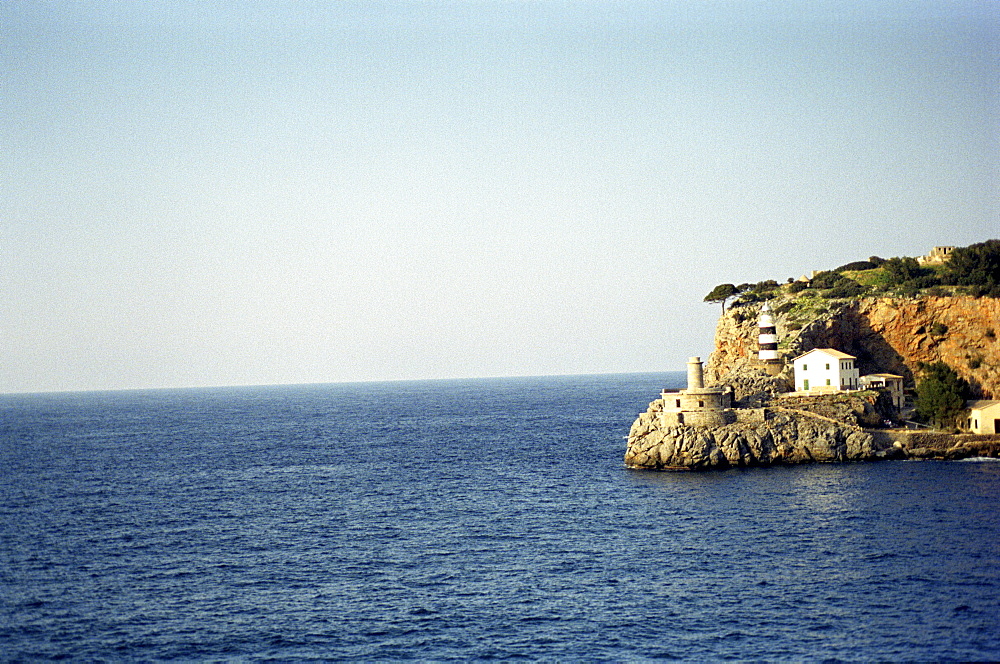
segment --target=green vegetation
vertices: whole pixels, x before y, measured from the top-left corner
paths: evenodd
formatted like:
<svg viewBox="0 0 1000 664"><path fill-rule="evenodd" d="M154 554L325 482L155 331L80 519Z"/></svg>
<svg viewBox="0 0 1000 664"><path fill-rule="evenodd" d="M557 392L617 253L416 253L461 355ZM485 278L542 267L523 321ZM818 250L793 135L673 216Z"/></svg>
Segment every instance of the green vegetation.
<svg viewBox="0 0 1000 664"><path fill-rule="evenodd" d="M787 330L797 330L802 328L802 323L813 319L829 311L831 303L811 289L801 293L798 297L786 301L778 305L774 310L775 314L784 316L789 323Z"/></svg>
<svg viewBox="0 0 1000 664"><path fill-rule="evenodd" d="M790 279L784 285L772 280L735 285L721 284L705 297L705 301L721 302L724 310L729 299L733 297L732 308L755 303L781 296L790 297L795 304L791 309L781 305L775 310L793 316L820 313L827 308L814 300L849 300L868 295L898 297L969 295L1000 298L1000 240L993 239L966 247L955 248L943 264L922 265L913 257L896 257L885 259L876 256L842 265L834 269L817 273L807 282Z"/></svg>
<svg viewBox="0 0 1000 664"><path fill-rule="evenodd" d="M816 274L811 281L810 286L815 289L827 289L832 287L841 277L836 271L823 271Z"/></svg>
<svg viewBox="0 0 1000 664"><path fill-rule="evenodd" d="M780 293L781 286L774 280L765 280L755 284L745 283L735 286L731 284L719 284L702 300L706 302L722 302L723 311L725 309L725 303L730 297L739 296L733 306L762 301L774 298Z"/></svg>
<svg viewBox="0 0 1000 664"><path fill-rule="evenodd" d="M888 275L883 269L877 268L859 271L848 271L840 272L843 276L859 283L864 286L873 287L878 290L884 289L888 284Z"/></svg>
<svg viewBox="0 0 1000 664"><path fill-rule="evenodd" d="M839 273L850 271L865 271L877 268L886 261L877 257L873 257L867 261L856 261L836 268L832 271Z"/></svg>
<svg viewBox="0 0 1000 664"><path fill-rule="evenodd" d="M732 284L720 284L714 288L711 292L704 297L703 302L721 302L722 304L723 311L725 311L725 303L729 298L738 294L737 288Z"/></svg>
<svg viewBox="0 0 1000 664"><path fill-rule="evenodd" d="M927 422L931 422L938 428L955 426L958 416L963 412L970 387L953 369L943 362L921 365L922 379L917 383L915 409L917 417Z"/></svg>
<svg viewBox="0 0 1000 664"><path fill-rule="evenodd" d="M791 294L798 293L808 288L809 286L808 282L802 281L792 281L787 288L787 292Z"/></svg>
<svg viewBox="0 0 1000 664"><path fill-rule="evenodd" d="M831 299L850 298L859 297L865 293L867 289L856 281L841 277L834 285L824 296Z"/></svg>
<svg viewBox="0 0 1000 664"><path fill-rule="evenodd" d="M922 269L916 259L909 257L895 257L887 260L880 268L886 273L888 285L893 286L901 285L929 275L929 270Z"/></svg>
<svg viewBox="0 0 1000 664"><path fill-rule="evenodd" d="M977 297L1000 297L1000 240L989 240L982 243L974 244L967 247L955 249L944 266L942 277L942 283L969 287L969 293Z"/></svg>

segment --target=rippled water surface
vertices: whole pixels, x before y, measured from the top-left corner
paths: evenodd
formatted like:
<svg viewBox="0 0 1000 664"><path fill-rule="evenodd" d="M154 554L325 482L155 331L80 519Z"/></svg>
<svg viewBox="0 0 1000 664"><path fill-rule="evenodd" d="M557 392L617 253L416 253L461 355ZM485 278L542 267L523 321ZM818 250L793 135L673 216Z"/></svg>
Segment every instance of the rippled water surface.
<svg viewBox="0 0 1000 664"><path fill-rule="evenodd" d="M638 375L74 394L0 396L0 647L3 660L66 658L89 660L247 659L460 660L511 658L559 660L981 660L1000 659L1000 462L894 462L701 473L650 473L623 468L624 437L633 418L665 386L676 386L683 374Z"/></svg>

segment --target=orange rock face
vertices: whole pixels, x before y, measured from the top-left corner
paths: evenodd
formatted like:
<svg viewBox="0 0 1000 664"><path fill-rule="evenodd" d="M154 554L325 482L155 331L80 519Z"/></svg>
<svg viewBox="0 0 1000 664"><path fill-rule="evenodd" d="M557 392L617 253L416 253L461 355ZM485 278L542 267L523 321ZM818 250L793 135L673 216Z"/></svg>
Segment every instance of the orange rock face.
<svg viewBox="0 0 1000 664"><path fill-rule="evenodd" d="M775 315L780 348L787 361L813 348L830 347L855 355L861 374L884 372L902 375L911 387L921 362L945 362L972 386L975 397L1000 399L1000 299L956 296L951 297L871 298L831 303L831 308L809 320L792 320L780 315ZM756 308L749 305L728 311L720 320L716 331L715 348L705 375L712 382L724 382L731 372L751 370L756 352Z"/></svg>
<svg viewBox="0 0 1000 664"><path fill-rule="evenodd" d="M895 368L905 370L911 376L915 373L919 362L945 362L972 385L978 396L995 399L1000 393L1000 343L997 338L1000 333L1000 299L963 297L924 297L917 299L866 299L859 302L858 313L874 334L879 336L900 358Z"/></svg>

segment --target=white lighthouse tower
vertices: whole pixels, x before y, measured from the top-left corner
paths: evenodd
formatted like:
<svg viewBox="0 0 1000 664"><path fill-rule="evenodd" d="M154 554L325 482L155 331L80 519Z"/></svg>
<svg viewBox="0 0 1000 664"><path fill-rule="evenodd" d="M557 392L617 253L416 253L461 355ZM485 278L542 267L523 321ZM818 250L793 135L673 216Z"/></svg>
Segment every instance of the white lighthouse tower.
<svg viewBox="0 0 1000 664"><path fill-rule="evenodd" d="M761 309L758 322L759 331L758 350L758 359L763 362L778 362L778 358L776 329L769 304L765 302Z"/></svg>

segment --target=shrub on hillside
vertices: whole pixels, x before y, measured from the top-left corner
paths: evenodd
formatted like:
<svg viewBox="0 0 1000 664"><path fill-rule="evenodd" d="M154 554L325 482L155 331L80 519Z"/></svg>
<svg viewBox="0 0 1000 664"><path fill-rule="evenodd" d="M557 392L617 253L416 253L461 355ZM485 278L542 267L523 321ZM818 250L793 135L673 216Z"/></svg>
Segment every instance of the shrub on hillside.
<svg viewBox="0 0 1000 664"><path fill-rule="evenodd" d="M798 293L808 288L808 283L801 281L795 281L788 285L788 292L793 294Z"/></svg>
<svg viewBox="0 0 1000 664"><path fill-rule="evenodd" d="M772 299L777 296L777 292L773 291L763 291L752 290L743 293L735 300L733 306L737 306L756 303Z"/></svg>
<svg viewBox="0 0 1000 664"><path fill-rule="evenodd" d="M905 284L928 274L929 270L923 269L913 257L894 257L885 261L881 266L888 276L888 285L892 286Z"/></svg>
<svg viewBox="0 0 1000 664"><path fill-rule="evenodd" d="M812 288L821 289L831 288L838 280L842 278L839 274L833 271L823 271L816 274L812 279L810 284Z"/></svg>
<svg viewBox="0 0 1000 664"><path fill-rule="evenodd" d="M851 298L861 296L867 290L864 286L848 278L842 278L833 285L825 294L825 297L832 299L837 298Z"/></svg>
<svg viewBox="0 0 1000 664"><path fill-rule="evenodd" d="M967 286L967 292L972 296L977 298L982 297L1000 298L1000 285L989 287L991 286L979 285Z"/></svg>
<svg viewBox="0 0 1000 664"><path fill-rule="evenodd" d="M869 260L870 261L857 261L846 264L836 268L832 271L839 273L846 271L862 271L877 268L879 265Z"/></svg>
<svg viewBox="0 0 1000 664"><path fill-rule="evenodd" d="M911 281L911 282L916 288L921 289L929 288L940 285L940 278L934 274L927 274L916 278Z"/></svg>
<svg viewBox="0 0 1000 664"><path fill-rule="evenodd" d="M754 291L762 293L772 291L780 287L776 280L765 280L754 284L753 289Z"/></svg>
<svg viewBox="0 0 1000 664"><path fill-rule="evenodd" d="M946 284L953 285L981 286L986 288L985 294L993 294L994 288L1000 286L1000 240L993 239L966 247L957 248L953 250L944 266L944 279Z"/></svg>
<svg viewBox="0 0 1000 664"><path fill-rule="evenodd" d="M774 308L774 314L779 315L785 314L789 311L794 308L796 303L793 301L788 301Z"/></svg>

